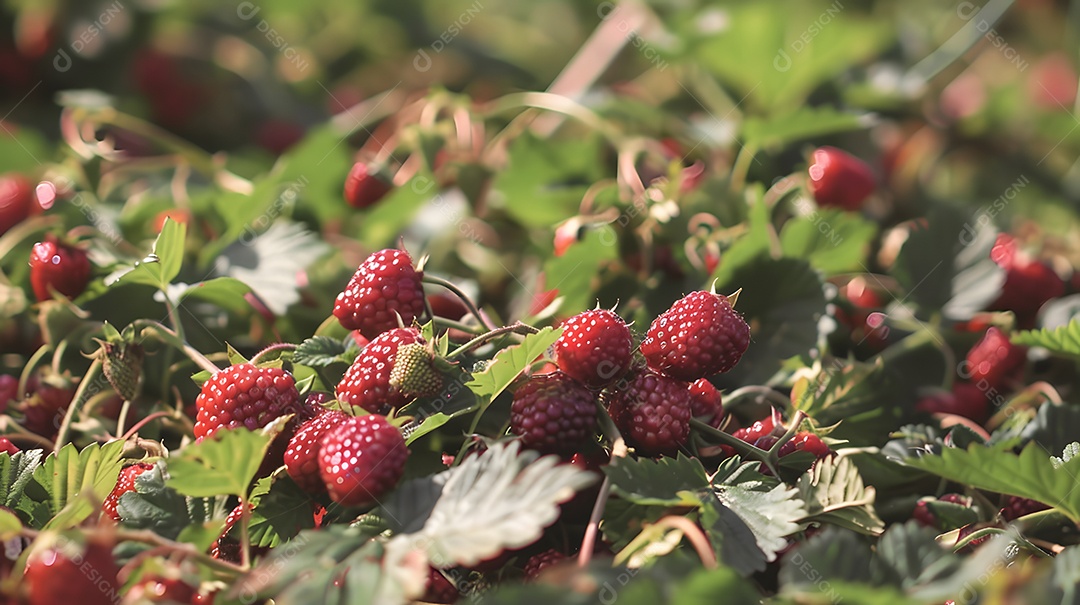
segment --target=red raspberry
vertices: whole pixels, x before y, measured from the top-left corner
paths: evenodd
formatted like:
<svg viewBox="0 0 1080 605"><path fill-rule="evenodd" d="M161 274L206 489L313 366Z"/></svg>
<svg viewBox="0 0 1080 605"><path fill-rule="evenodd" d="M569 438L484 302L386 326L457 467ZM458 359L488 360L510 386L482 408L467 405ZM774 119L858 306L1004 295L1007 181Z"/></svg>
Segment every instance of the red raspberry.
<svg viewBox="0 0 1080 605"><path fill-rule="evenodd" d="M352 167L346 178L344 186L344 198L351 207L359 209L365 209L377 203L391 191L393 187L391 183L385 181L376 174L363 162L357 162Z"/></svg>
<svg viewBox="0 0 1080 605"><path fill-rule="evenodd" d="M750 334L749 326L731 306L727 297L697 290L679 300L653 321L640 348L650 367L676 379L690 381L728 371L736 365L748 346Z"/></svg>
<svg viewBox="0 0 1080 605"><path fill-rule="evenodd" d="M447 604L452 604L457 602L460 597L460 592L450 580L440 571L434 568L430 568L427 586L424 594L420 601L424 603Z"/></svg>
<svg viewBox="0 0 1080 605"><path fill-rule="evenodd" d="M568 559L567 555L554 549L550 549L529 557L524 566L526 581L535 581L546 569L562 563Z"/></svg>
<svg viewBox="0 0 1080 605"><path fill-rule="evenodd" d="M6 453L12 456L19 452L21 450L8 439L5 437L0 437L0 453Z"/></svg>
<svg viewBox="0 0 1080 605"><path fill-rule="evenodd" d="M923 397L916 404L916 411L930 414L941 413L959 415L981 424L987 418L989 401L986 393L975 384L958 381L954 383L952 392L942 392Z"/></svg>
<svg viewBox="0 0 1080 605"><path fill-rule="evenodd" d="M1032 324L1039 310L1047 301L1062 296L1065 290L1064 282L1049 266L1033 260L1017 251L1016 241L1009 234L999 234L991 253L991 259L1006 271L1006 277L1001 294L995 302L990 305L989 310L1009 310L1015 313L1020 324L1026 326Z"/></svg>
<svg viewBox="0 0 1080 605"><path fill-rule="evenodd" d="M632 358L633 341L629 329L621 317L609 310L599 309L578 314L562 323L564 330L554 346L557 363L560 369L574 379L593 389L601 389L611 384L629 368Z"/></svg>
<svg viewBox="0 0 1080 605"><path fill-rule="evenodd" d="M525 446L545 453L573 453L592 440L596 431L596 418L595 397L591 391L561 371L532 377L515 392L510 415L510 429L513 434L520 435Z"/></svg>
<svg viewBox="0 0 1080 605"><path fill-rule="evenodd" d="M991 387L997 387L1010 375L1014 373L1024 362L1026 358L1025 348L1012 344L1007 336L995 327L990 327L981 340L969 350L966 359L966 368L971 381L978 384L984 381Z"/></svg>
<svg viewBox="0 0 1080 605"><path fill-rule="evenodd" d="M835 207L851 211L859 210L862 204L873 192L876 186L874 175L866 163L842 150L832 147L824 146L813 151L813 163L809 167L809 188L818 204L823 207Z"/></svg>
<svg viewBox="0 0 1080 605"><path fill-rule="evenodd" d="M819 436L809 432L798 432L780 448L779 453L780 457L788 455L797 451L806 451L812 454L818 459L822 459L830 455L832 451Z"/></svg>
<svg viewBox="0 0 1080 605"><path fill-rule="evenodd" d="M384 416L373 414L365 416L349 418L325 434L319 456L320 473L332 500L342 505L358 507L376 504L379 498L394 487L401 479L409 452L401 432L387 421Z"/></svg>
<svg viewBox="0 0 1080 605"><path fill-rule="evenodd" d="M399 326L398 315L403 325L409 325L424 312L424 295L421 283L422 273L415 270L410 256L404 250L386 249L372 254L360 265L345 289L337 297L333 311L343 327L350 330L358 330L366 338L373 339L380 334Z"/></svg>
<svg viewBox="0 0 1080 605"><path fill-rule="evenodd" d="M61 243L52 238L47 239L34 245L29 261L31 283L35 295L38 301L46 301L52 299L51 289L69 298L76 298L84 291L90 279L91 265L84 250Z"/></svg>
<svg viewBox="0 0 1080 605"><path fill-rule="evenodd" d="M752 444L756 442L762 437L771 435L774 431L777 418L775 414L771 415L761 420L755 422L749 427L740 428L733 433L735 437Z"/></svg>
<svg viewBox="0 0 1080 605"><path fill-rule="evenodd" d="M144 463L139 463L122 468L114 488L103 502L102 509L105 514L117 522L121 521L121 517L118 511L119 500L123 494L136 491L136 487L135 482L137 477L143 473L154 468L154 464Z"/></svg>
<svg viewBox="0 0 1080 605"><path fill-rule="evenodd" d="M690 384L691 407L693 417L698 418L716 428L720 426L724 418L721 392L710 382L703 377Z"/></svg>
<svg viewBox="0 0 1080 605"><path fill-rule="evenodd" d="M1051 507L1035 500L1022 498L1015 496L1009 496L1004 507L998 512L1006 522L1010 522L1016 519L1029 514L1049 509Z"/></svg>
<svg viewBox="0 0 1080 605"><path fill-rule="evenodd" d="M28 605L58 605L68 603L84 605L114 605L121 586L117 579L118 570L109 545L91 540L81 554L73 551L75 545L68 540L59 548L49 548L33 553L28 562L22 581L26 589Z"/></svg>
<svg viewBox="0 0 1080 605"><path fill-rule="evenodd" d="M74 396L74 386L54 384L43 381L31 386L32 395L21 403L19 408L24 414L23 426L32 432L50 439L56 435L65 414Z"/></svg>
<svg viewBox="0 0 1080 605"><path fill-rule="evenodd" d="M691 415L691 404L688 384L647 370L639 374L630 381L626 387L615 394L609 408L609 413L628 444L633 446L641 453L647 455L673 455L686 443L689 433L689 422Z"/></svg>
<svg viewBox="0 0 1080 605"><path fill-rule="evenodd" d="M30 214L34 203L33 188L28 180L20 174L11 173L0 176L0 236L27 218Z"/></svg>
<svg viewBox="0 0 1080 605"><path fill-rule="evenodd" d="M358 407L373 413L385 413L408 402L409 398L392 386L390 380L399 346L425 342L416 328L395 328L380 335L371 341L346 372L340 383L336 386L336 396L339 401L353 407Z"/></svg>
<svg viewBox="0 0 1080 605"><path fill-rule="evenodd" d="M211 436L221 428L229 429L241 427L254 430L262 427L284 414L295 409L299 397L293 376L281 368L260 368L248 363L229 367L217 373L204 384L196 400L197 416L194 434L198 440Z"/></svg>
<svg viewBox="0 0 1080 605"><path fill-rule="evenodd" d="M912 516L919 523L924 526L941 529L942 527L937 518L926 503L935 499L930 497L926 497L921 499L917 502ZM941 496L936 499L937 501L958 504L967 507L972 507L972 499L961 494L949 493Z"/></svg>
<svg viewBox="0 0 1080 605"><path fill-rule="evenodd" d="M326 491L320 475L318 457L322 438L328 431L347 419L349 415L336 411L328 411L303 423L289 442L283 458L287 472L300 488L309 493L318 494Z"/></svg>

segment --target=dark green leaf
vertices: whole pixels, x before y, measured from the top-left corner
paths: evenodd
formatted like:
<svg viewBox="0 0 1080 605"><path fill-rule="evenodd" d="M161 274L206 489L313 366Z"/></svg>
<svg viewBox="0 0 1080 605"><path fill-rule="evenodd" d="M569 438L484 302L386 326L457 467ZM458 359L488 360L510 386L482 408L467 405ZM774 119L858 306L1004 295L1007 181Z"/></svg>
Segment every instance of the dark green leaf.
<svg viewBox="0 0 1080 605"><path fill-rule="evenodd" d="M523 136L516 137L509 147L509 165L498 173L493 182L493 188L501 193L500 204L511 215L523 224L531 226L550 226L574 214L587 187L599 179L600 137L592 136L556 140L538 137L526 131Z"/></svg>
<svg viewBox="0 0 1080 605"><path fill-rule="evenodd" d="M14 509L20 503L24 496L24 492L27 486L33 479L35 470L41 463L43 450L37 449L20 451L13 455L5 453L0 453L0 493L4 494L3 506Z"/></svg>
<svg viewBox="0 0 1080 605"><path fill-rule="evenodd" d="M249 527L250 539L253 546L262 547L274 547L296 536L300 531L314 528L313 508L310 495L303 491L286 475L274 475L258 480L252 494L252 501L255 505Z"/></svg>
<svg viewBox="0 0 1080 605"><path fill-rule="evenodd" d="M1075 442L1080 434L1080 407L1047 403L1039 407L1034 419L1026 425L1020 434L1024 441L1033 440L1041 446L1052 455L1060 455L1069 444Z"/></svg>
<svg viewBox="0 0 1080 605"><path fill-rule="evenodd" d="M538 357L544 353L558 338L562 332L562 328L556 329L547 326L535 334L528 334L521 343L500 350L482 372L476 373L466 385L481 401L482 405L487 405L512 383L514 379Z"/></svg>
<svg viewBox="0 0 1080 605"><path fill-rule="evenodd" d="M738 515L755 536L757 545L763 553L767 561L774 561L778 553L788 545L785 537L803 529L798 521L807 515L803 501L798 498L798 491L782 483L767 491L754 490L753 482L730 485L714 485L714 491L720 503Z"/></svg>
<svg viewBox="0 0 1080 605"><path fill-rule="evenodd" d="M62 523L54 518L48 526L57 529L65 529L64 525L79 523L93 512L92 502L99 502L114 488L121 466L121 456L124 446L124 441L116 440L103 445L91 444L79 452L71 442L61 448L59 452L47 456L43 463L35 469L33 474L34 482L46 491L49 497L48 504L52 514L57 515L71 502L79 499L78 509L70 509Z"/></svg>
<svg viewBox="0 0 1080 605"><path fill-rule="evenodd" d="M342 358L347 349L345 343L339 339L323 336L314 336L306 339L298 345L293 354L294 363L311 367L325 367L337 363L343 362Z"/></svg>
<svg viewBox="0 0 1080 605"><path fill-rule="evenodd" d="M785 256L807 260L814 268L828 275L861 270L865 265L870 243L877 230L874 224L864 219L858 214L832 209L821 209L786 222L780 235L781 245Z"/></svg>
<svg viewBox="0 0 1080 605"><path fill-rule="evenodd" d="M960 558L942 547L936 540L937 533L934 529L924 527L915 521L893 524L878 543L875 561L883 570L883 574L890 582L906 590L919 585L928 583L955 573L960 566Z"/></svg>
<svg viewBox="0 0 1080 605"><path fill-rule="evenodd" d="M720 561L746 576L765 569L767 560L776 556L767 557L760 547L755 534L741 517L722 503L714 495L706 494L701 501L701 522Z"/></svg>
<svg viewBox="0 0 1080 605"><path fill-rule="evenodd" d="M202 523L213 515L206 514L206 508L214 509L214 504L210 502L189 503L188 499L166 485L165 462L158 462L154 468L140 474L135 481L135 491L126 493L120 497L117 509L125 526L136 529L148 529L159 535L171 539L176 539L184 529L194 524ZM217 506L219 520L223 521L223 506Z"/></svg>
<svg viewBox="0 0 1080 605"><path fill-rule="evenodd" d="M851 531L827 526L823 531L815 535L783 557L779 574L779 579L783 594L796 591L811 593L820 592L825 599L834 598L829 593L828 584L838 581L869 584L877 582L872 567L872 552L870 546L863 537Z"/></svg>
<svg viewBox="0 0 1080 605"><path fill-rule="evenodd" d="M655 460L646 458L633 459L628 457L617 457L608 465L601 468L610 480L613 492L623 498L640 505L668 505L672 506L687 505L694 506L699 502L698 497L684 492L696 492L709 488L709 482L704 469L697 458L689 458L680 453L677 458L663 457Z"/></svg>

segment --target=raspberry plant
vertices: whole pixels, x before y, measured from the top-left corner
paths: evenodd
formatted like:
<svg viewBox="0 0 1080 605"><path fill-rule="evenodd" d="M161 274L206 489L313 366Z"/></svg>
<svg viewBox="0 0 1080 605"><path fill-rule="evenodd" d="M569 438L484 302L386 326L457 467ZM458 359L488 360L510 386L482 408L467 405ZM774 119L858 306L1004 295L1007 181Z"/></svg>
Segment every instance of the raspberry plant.
<svg viewBox="0 0 1080 605"><path fill-rule="evenodd" d="M0 40L0 99L6 103L0 146L0 603L494 603L816 603L1073 602L1080 579L1080 409L1076 400L1080 334L1075 52L1053 50L1075 20L1054 3L1018 3L1006 10L916 2L629 3L508 3L498 7L419 1L426 9L381 3L248 3L220 10L194 3L134 3L84 26L92 7L10 2L12 42Z"/></svg>

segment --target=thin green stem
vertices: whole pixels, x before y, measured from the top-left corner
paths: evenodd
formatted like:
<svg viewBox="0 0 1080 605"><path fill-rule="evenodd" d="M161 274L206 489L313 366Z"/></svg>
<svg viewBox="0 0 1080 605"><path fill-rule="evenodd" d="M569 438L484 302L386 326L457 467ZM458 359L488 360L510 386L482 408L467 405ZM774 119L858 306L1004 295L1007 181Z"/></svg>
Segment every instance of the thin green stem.
<svg viewBox="0 0 1080 605"><path fill-rule="evenodd" d="M87 398L87 391L91 382L95 381L102 368L102 363L100 359L95 359L91 364L87 371L82 378L62 421L53 447L54 451L59 451L66 442L71 423L74 416L83 403Z"/></svg>
<svg viewBox="0 0 1080 605"><path fill-rule="evenodd" d="M494 330L495 326L491 325L487 318L480 312L476 305L463 291L450 281L430 275L424 275L422 279L423 282L441 286L450 291L462 301L472 315L474 315L483 327L487 330Z"/></svg>
<svg viewBox="0 0 1080 605"><path fill-rule="evenodd" d="M623 138L621 134L611 125L589 108L562 95L543 92L526 92L522 93L512 93L494 100L477 114L486 118L510 110L528 108L554 112L569 116L598 132L603 136L614 146L618 148Z"/></svg>
<svg viewBox="0 0 1080 605"><path fill-rule="evenodd" d="M703 434L707 435L734 449L739 454L745 458L750 458L762 462L772 471L775 476L780 477L768 451L759 448L727 433L714 428L699 420L691 418L690 422L691 427Z"/></svg>
<svg viewBox="0 0 1080 605"><path fill-rule="evenodd" d="M446 359L452 359L464 353L474 349L499 336L510 333L525 334L536 334L539 330L531 326L516 321L514 324L493 329L470 340L447 354Z"/></svg>
<svg viewBox="0 0 1080 605"><path fill-rule="evenodd" d="M730 185L732 191L742 191L745 185L748 172L757 150L756 145L747 144L742 147L737 156L731 172Z"/></svg>
<svg viewBox="0 0 1080 605"><path fill-rule="evenodd" d="M144 330L150 330L156 332L160 340L181 349L195 364L212 374L217 372L221 369L195 348L186 343L178 333L156 321L147 319L138 319L131 324L135 329Z"/></svg>
<svg viewBox="0 0 1080 605"><path fill-rule="evenodd" d="M43 344L30 358L25 365L19 379L17 395L20 399L27 393L27 385L37 366L45 356L51 352L52 348L49 344Z"/></svg>
<svg viewBox="0 0 1080 605"><path fill-rule="evenodd" d="M777 464L780 456L779 452L782 447L794 437L803 421L807 418L807 414L801 410L797 410L790 425L785 432L768 450L768 454L771 462Z"/></svg>
<svg viewBox="0 0 1080 605"><path fill-rule="evenodd" d="M461 322L437 316L432 319L434 323L437 327L455 329L474 335L481 334L482 328L475 326L470 326Z"/></svg>
<svg viewBox="0 0 1080 605"><path fill-rule="evenodd" d="M125 432L125 427L132 403L132 399L126 399L123 404L118 419L116 433L118 435L123 435Z"/></svg>

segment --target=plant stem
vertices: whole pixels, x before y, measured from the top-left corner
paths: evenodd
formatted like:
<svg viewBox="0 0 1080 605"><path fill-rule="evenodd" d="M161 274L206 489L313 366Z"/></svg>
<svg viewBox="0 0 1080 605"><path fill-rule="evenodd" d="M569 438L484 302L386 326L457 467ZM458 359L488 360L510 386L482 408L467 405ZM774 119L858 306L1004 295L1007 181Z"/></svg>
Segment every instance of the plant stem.
<svg viewBox="0 0 1080 605"><path fill-rule="evenodd" d="M151 414L134 425L125 433L124 432L120 438L125 440L136 434L142 428L150 422L159 418L166 417L172 417L173 413L162 411ZM117 433L120 434L119 428Z"/></svg>
<svg viewBox="0 0 1080 605"><path fill-rule="evenodd" d="M455 294L486 330L494 330L495 326L491 325L485 316L483 316L473 301L459 288L454 284L447 280L426 274L422 278L422 282L441 286Z"/></svg>
<svg viewBox="0 0 1080 605"><path fill-rule="evenodd" d="M133 322L131 325L138 329L144 330L149 329L157 332L160 339L164 342L182 349L187 356L197 365L201 368L213 374L221 369L195 348L186 343L178 333L156 321L145 319L140 319Z"/></svg>
<svg viewBox="0 0 1080 605"><path fill-rule="evenodd" d="M714 428L703 422L697 419L690 419L691 427L706 435L712 437L726 445L730 446L745 458L750 458L762 462L778 477L779 475L770 456L770 453L729 434Z"/></svg>
<svg viewBox="0 0 1080 605"><path fill-rule="evenodd" d="M751 164L757 151L756 146L747 144L743 146L740 150L737 156L731 172L730 185L732 191L742 191L744 187L748 172Z"/></svg>
<svg viewBox="0 0 1080 605"><path fill-rule="evenodd" d="M261 362L264 357L274 352L287 351L294 351L297 347L297 345L292 343L276 343L268 346L261 350L249 360L252 365L256 365Z"/></svg>
<svg viewBox="0 0 1080 605"><path fill-rule="evenodd" d="M94 359L87 371L82 378L62 421L57 434L56 440L53 447L54 451L59 451L62 446L66 443L68 434L72 420L75 414L81 406L82 402L87 398L87 391L91 382L97 379L102 367L102 363L100 359Z"/></svg>
<svg viewBox="0 0 1080 605"><path fill-rule="evenodd" d="M511 325L493 329L486 333L480 335L465 343L446 355L447 359L452 359L457 356L476 348L493 339L504 334L512 333L525 334L534 334L540 331L536 328L520 322L516 322Z"/></svg>
<svg viewBox="0 0 1080 605"><path fill-rule="evenodd" d="M116 433L118 435L125 435L125 427L128 415L133 401L129 399L125 399L118 418Z"/></svg>

